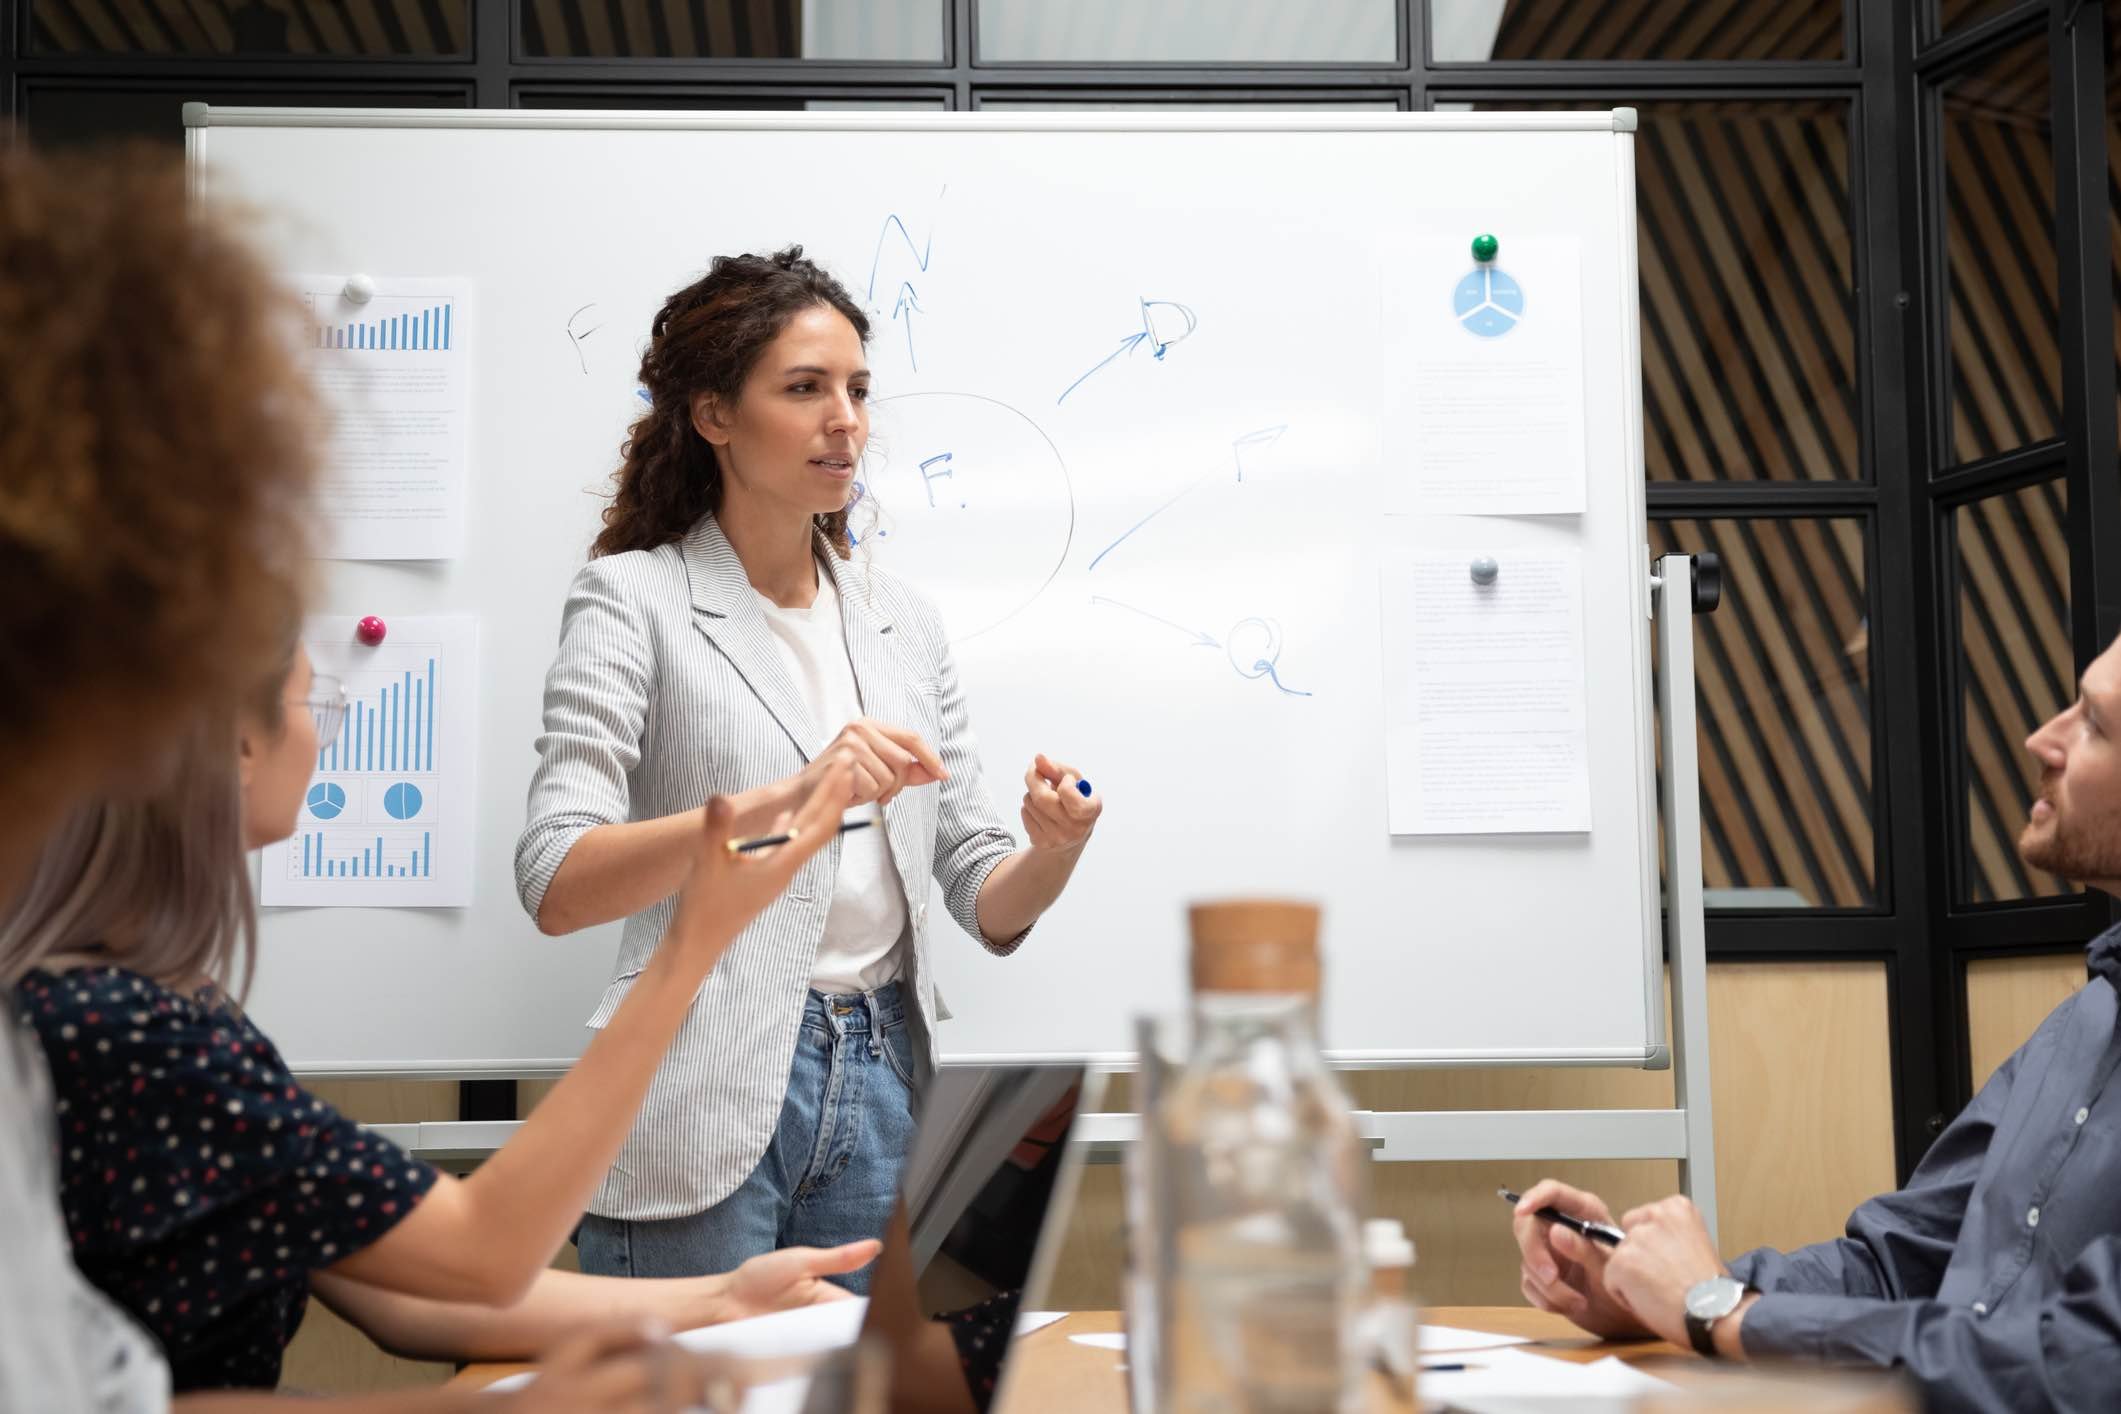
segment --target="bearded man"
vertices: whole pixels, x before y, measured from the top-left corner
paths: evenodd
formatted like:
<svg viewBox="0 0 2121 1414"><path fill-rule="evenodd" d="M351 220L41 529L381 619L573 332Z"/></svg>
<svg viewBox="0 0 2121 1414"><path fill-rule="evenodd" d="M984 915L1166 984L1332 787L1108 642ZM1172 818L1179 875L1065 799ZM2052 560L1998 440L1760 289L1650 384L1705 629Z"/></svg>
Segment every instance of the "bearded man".
<svg viewBox="0 0 2121 1414"><path fill-rule="evenodd" d="M1904 1187L1858 1206L1842 1238L1785 1253L1763 1248L1723 1263L1691 1201L1675 1196L1625 1214L1620 1243L1607 1247L1536 1215L1548 1205L1581 1219L1613 1222L1600 1198L1548 1179L1526 1192L1515 1213L1524 1293L1531 1302L1601 1336L1654 1335L1720 1360L1774 1358L1901 1368L1931 1409L2011 1411L2110 1409L2121 1396L2121 1032L2121 925L2089 944L2090 983L2056 1009L1932 1145ZM2018 847L2030 866L2121 896L2121 639L2085 671L2077 700L2026 740L2043 774Z"/></svg>

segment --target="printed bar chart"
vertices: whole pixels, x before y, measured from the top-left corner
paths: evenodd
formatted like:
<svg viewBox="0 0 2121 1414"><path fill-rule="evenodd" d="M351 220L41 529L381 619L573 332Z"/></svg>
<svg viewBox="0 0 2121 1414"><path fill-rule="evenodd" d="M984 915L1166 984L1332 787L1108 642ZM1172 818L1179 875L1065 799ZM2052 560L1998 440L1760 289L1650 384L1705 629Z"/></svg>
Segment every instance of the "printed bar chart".
<svg viewBox="0 0 2121 1414"><path fill-rule="evenodd" d="M300 860L290 859L294 878L384 879L389 878L433 878L432 832L397 831L373 834L348 830L344 831L305 831L299 836Z"/></svg>
<svg viewBox="0 0 2121 1414"><path fill-rule="evenodd" d="M317 347L323 348L402 352L439 352L451 349L453 306L449 301L421 309L373 320L330 325L318 324L316 331Z"/></svg>
<svg viewBox="0 0 2121 1414"><path fill-rule="evenodd" d="M361 683L350 683L347 716L338 737L318 754L318 772L435 772L436 658L429 656L422 669L406 669L393 680L363 674Z"/></svg>

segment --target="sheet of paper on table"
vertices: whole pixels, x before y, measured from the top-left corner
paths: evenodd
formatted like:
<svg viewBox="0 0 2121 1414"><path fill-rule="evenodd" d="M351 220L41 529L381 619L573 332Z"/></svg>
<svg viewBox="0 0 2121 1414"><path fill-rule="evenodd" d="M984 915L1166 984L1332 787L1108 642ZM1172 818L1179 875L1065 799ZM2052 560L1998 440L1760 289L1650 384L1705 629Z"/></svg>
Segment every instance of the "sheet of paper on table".
<svg viewBox="0 0 2121 1414"><path fill-rule="evenodd" d="M1588 1363L1572 1363L1514 1349L1492 1349L1467 1358L1464 1371L1423 1370L1416 1387L1424 1409L1448 1409L1470 1414L1550 1414L1565 1407L1572 1414L1625 1414L1643 1394L1671 1391L1676 1387L1612 1357Z"/></svg>

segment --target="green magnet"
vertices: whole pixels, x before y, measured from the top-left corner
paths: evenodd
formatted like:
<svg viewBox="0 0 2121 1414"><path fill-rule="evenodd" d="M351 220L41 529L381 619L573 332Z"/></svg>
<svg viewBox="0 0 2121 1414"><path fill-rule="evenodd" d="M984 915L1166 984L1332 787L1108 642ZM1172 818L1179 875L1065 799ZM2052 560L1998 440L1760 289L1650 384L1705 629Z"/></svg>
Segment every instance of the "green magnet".
<svg viewBox="0 0 2121 1414"><path fill-rule="evenodd" d="M1471 247L1472 255L1477 262L1485 264L1494 261L1499 251L1499 242L1494 235L1483 233L1473 239Z"/></svg>

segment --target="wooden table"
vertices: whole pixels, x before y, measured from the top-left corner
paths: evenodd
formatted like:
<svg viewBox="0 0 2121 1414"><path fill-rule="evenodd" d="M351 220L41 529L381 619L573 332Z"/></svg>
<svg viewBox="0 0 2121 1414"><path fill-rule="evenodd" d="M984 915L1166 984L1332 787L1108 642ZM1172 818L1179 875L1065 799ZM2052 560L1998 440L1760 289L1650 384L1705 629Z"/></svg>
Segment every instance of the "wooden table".
<svg viewBox="0 0 2121 1414"><path fill-rule="evenodd" d="M1076 1344L1071 1335L1116 1332L1121 1328L1117 1311L1074 1313L1023 1338L1009 1356L1009 1384L1004 1414L1090 1414L1106 1410L1126 1414L1127 1399L1118 1351ZM1588 1361L1613 1355L1668 1378L1674 1369L1701 1368L1701 1363L1668 1343L1656 1341L1606 1342L1584 1334L1561 1317L1522 1307L1447 1307L1422 1309L1424 1323L1532 1338L1533 1344L1518 1348L1559 1360ZM452 1386L479 1387L531 1367L519 1364L473 1364L452 1379Z"/></svg>

